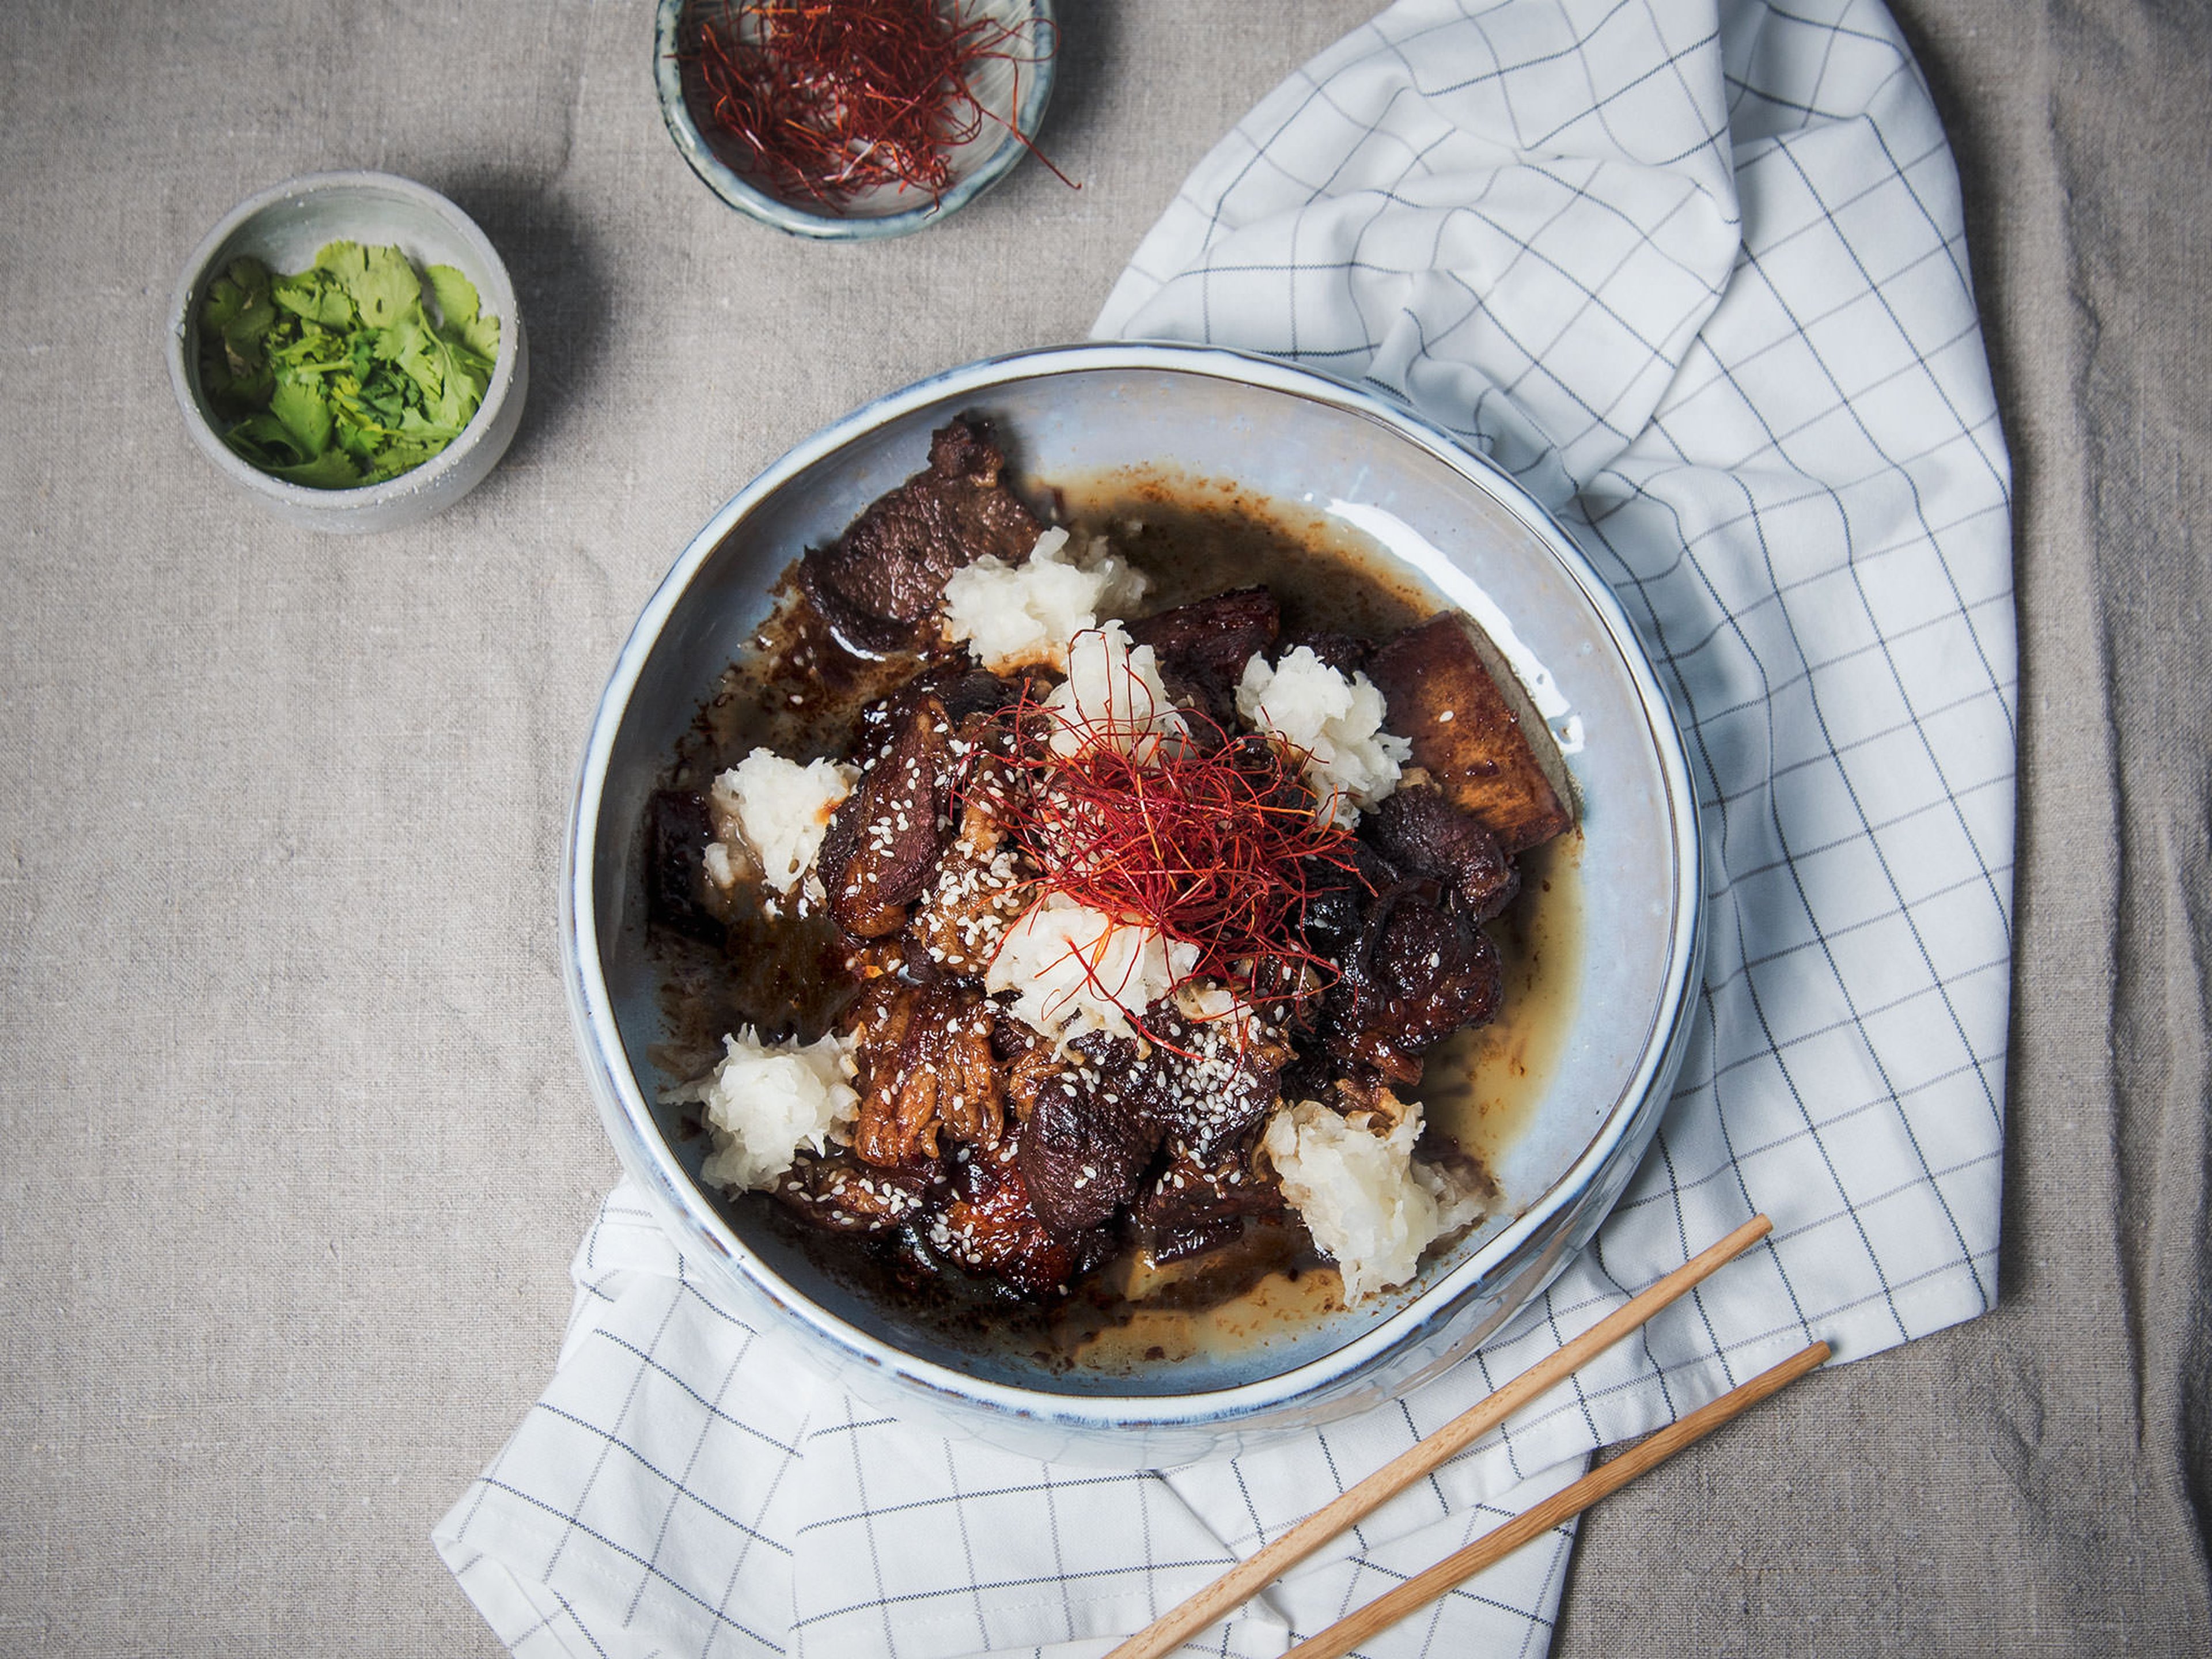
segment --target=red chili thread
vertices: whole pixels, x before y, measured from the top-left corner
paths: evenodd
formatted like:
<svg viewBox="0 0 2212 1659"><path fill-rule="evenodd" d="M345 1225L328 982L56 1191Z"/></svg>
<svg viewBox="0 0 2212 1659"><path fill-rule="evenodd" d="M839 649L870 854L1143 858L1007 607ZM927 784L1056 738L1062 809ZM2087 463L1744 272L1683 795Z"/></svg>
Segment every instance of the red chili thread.
<svg viewBox="0 0 2212 1659"><path fill-rule="evenodd" d="M1205 979L1235 984L1254 1006L1294 1004L1314 996L1336 976L1334 964L1304 948L1302 929L1318 867L1358 875L1351 831L1334 822L1333 800L1316 804L1304 776L1308 752L1278 738L1232 732L1199 710L1176 709L1187 736L1160 738L1152 725L1148 695L1131 674L1134 720L1078 717L1024 693L998 717L1008 741L988 746L999 765L987 769L971 763L955 792L987 809L1044 877L1042 884L1125 925L1143 926L1197 949L1197 961L1172 989ZM1079 744L1075 754L1054 753L1049 738L1055 730L1073 730ZM1087 957L1084 971L1093 989L1118 1001L1120 988L1103 986Z"/></svg>
<svg viewBox="0 0 2212 1659"><path fill-rule="evenodd" d="M693 52L715 125L743 145L744 170L760 173L775 193L839 208L866 191L884 187L926 192L934 207L954 180L949 152L974 139L988 122L1004 126L1061 181L1079 189L1015 125L985 105L971 88L970 72L988 60L1008 64L1013 77L1012 107L1019 110L1021 68L1046 61L1055 46L1048 34L1030 42L1026 23L971 15L961 0L942 9L937 0L719 0L698 15Z"/></svg>

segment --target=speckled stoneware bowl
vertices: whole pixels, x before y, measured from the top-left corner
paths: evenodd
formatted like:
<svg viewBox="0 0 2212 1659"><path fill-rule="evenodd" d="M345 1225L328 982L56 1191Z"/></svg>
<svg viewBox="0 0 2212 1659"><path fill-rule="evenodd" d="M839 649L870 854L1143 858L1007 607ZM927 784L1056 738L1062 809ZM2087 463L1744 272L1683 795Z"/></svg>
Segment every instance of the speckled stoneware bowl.
<svg viewBox="0 0 2212 1659"><path fill-rule="evenodd" d="M787 234L826 240L865 240L901 236L940 223L1006 178L1028 151L1023 138L1038 133L1052 90L1056 25L1052 0L966 0L960 16L1020 30L1021 52L1039 61L989 60L976 65L969 87L988 113L974 137L947 152L953 181L936 201L891 187L866 191L833 209L817 202L778 195L743 167L741 143L717 127L698 64L696 30L700 18L727 10L727 0L659 0L655 19L653 70L665 128L688 165L716 196L736 210Z"/></svg>
<svg viewBox="0 0 2212 1659"><path fill-rule="evenodd" d="M1220 350L1157 345L1094 345L1029 353L965 368L894 394L849 416L780 459L716 513L678 559L624 647L592 721L574 804L562 896L567 989L588 1074L619 1156L696 1268L764 1329L781 1333L855 1394L891 1411L1042 1456L1142 1468L1224 1454L1372 1406L1452 1365L1537 1292L1587 1240L1623 1188L1656 1127L1681 1056L1700 949L1698 818L1684 751L1666 700L1616 601L1568 538L1513 482L1436 431L1374 398L1279 362ZM748 1206L731 1206L699 1185L705 1138L684 1139L653 1054L667 1036L659 967L645 949L642 828L647 799L707 694L769 611L769 586L805 546L833 539L865 504L922 466L931 429L961 411L991 418L1009 448L1016 486L1035 492L1079 480L1151 475L1165 460L1181 477L1232 482L1242 496L1344 533L1381 570L1477 617L1506 653L1565 750L1581 805L1577 894L1554 952L1565 1014L1510 1140L1489 1155L1503 1196L1488 1222L1427 1262L1414 1284L1363 1304L1264 1328L1264 1339L1146 1363L1065 1366L982 1335L956 1336L834 1278Z"/></svg>
<svg viewBox="0 0 2212 1659"><path fill-rule="evenodd" d="M479 228L447 198L410 179L372 171L307 174L261 191L233 209L207 235L187 263L173 299L167 352L173 387L194 444L218 471L279 518L314 529L343 532L393 530L418 522L453 505L486 477L510 445L521 419L528 383L528 346L512 282L503 262ZM340 240L401 247L418 267L443 263L461 270L477 289L482 310L501 322L500 353L483 403L459 438L424 465L383 483L343 489L315 489L264 474L227 447L200 387L198 320L208 287L235 258L251 254L276 272L307 270L324 245Z"/></svg>

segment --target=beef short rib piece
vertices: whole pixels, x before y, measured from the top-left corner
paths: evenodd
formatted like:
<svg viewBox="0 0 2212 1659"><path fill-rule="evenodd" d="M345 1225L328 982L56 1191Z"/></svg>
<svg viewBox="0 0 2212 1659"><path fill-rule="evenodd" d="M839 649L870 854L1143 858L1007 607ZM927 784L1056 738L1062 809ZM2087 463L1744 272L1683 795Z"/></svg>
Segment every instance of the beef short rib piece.
<svg viewBox="0 0 2212 1659"><path fill-rule="evenodd" d="M1024 1127L1022 1167L1038 1211L1055 1229L1073 1231L1101 1224L1135 1194L1139 1179L1171 1127L1175 1126L1176 1067L1161 1048L1095 1031L1073 1042L1070 1058L1034 1082L1031 1107Z"/></svg>
<svg viewBox="0 0 2212 1659"><path fill-rule="evenodd" d="M932 434L929 467L870 504L834 544L806 551L799 567L800 586L845 645L874 655L912 648L922 641L951 574L987 554L1014 564L1027 559L1042 527L1024 503L1000 481L1006 459L985 423L960 417Z"/></svg>
<svg viewBox="0 0 2212 1659"><path fill-rule="evenodd" d="M960 1165L956 1180L962 1191L927 1225L926 1241L932 1252L968 1273L998 1279L1023 1296L1043 1297L1057 1291L1104 1257L1107 1240L1099 1233L1063 1231L1048 1224L1034 1202L1020 1151L1031 1126L1018 1126L995 1150L975 1154Z"/></svg>
<svg viewBox="0 0 2212 1659"><path fill-rule="evenodd" d="M1134 1194L1139 1180L1161 1139L1163 1129L1149 1109L1132 1048L1127 1053L1085 1060L1039 1086L1034 1109L1022 1127L1020 1165L1033 1205L1047 1224L1060 1231L1074 1232L1101 1225Z"/></svg>
<svg viewBox="0 0 2212 1659"><path fill-rule="evenodd" d="M870 980L855 1006L851 1030L860 1103L852 1146L860 1160L880 1167L906 1167L935 1158L951 1149L939 1139L988 1148L999 1143L1003 1119L1004 1079L990 1044L994 1012L978 991L948 979L914 985L890 975Z"/></svg>
<svg viewBox="0 0 2212 1659"><path fill-rule="evenodd" d="M1357 940L1366 910L1376 896L1400 880L1402 873L1365 840L1350 843L1351 869L1344 869L1325 860L1309 860L1304 867L1306 891L1301 921L1302 935L1308 949L1329 962L1340 962Z"/></svg>
<svg viewBox="0 0 2212 1659"><path fill-rule="evenodd" d="M1322 1026L1330 1053L1346 1063L1373 1067L1389 1080L1409 1085L1419 1081L1425 1052L1453 1031L1493 1018L1502 994L1502 967L1494 945L1469 919L1446 908L1436 884L1412 878L1383 892L1368 911L1358 939L1323 1000Z"/></svg>
<svg viewBox="0 0 2212 1659"><path fill-rule="evenodd" d="M1240 1033L1224 1022L1196 1023L1161 1006L1147 1013L1155 1043L1094 1033L1075 1041L1073 1063L1035 1084L1022 1140L1022 1170L1037 1212L1050 1226L1068 1232L1102 1225L1136 1195L1144 1176L1164 1146L1168 1166L1226 1182L1279 1098L1279 1077L1292 1052L1289 1046L1257 1028ZM1210 1201L1193 1188L1191 1200L1208 1213ZM1241 1201L1226 1214L1248 1213Z"/></svg>
<svg viewBox="0 0 2212 1659"><path fill-rule="evenodd" d="M1165 676L1182 683L1219 716L1233 707L1233 695L1248 659L1273 645L1279 631L1279 607L1273 594L1261 586L1238 589L1153 614L1124 624L1134 645L1152 647Z"/></svg>
<svg viewBox="0 0 2212 1659"><path fill-rule="evenodd" d="M1310 630L1282 639L1280 656L1302 647L1310 649L1323 665L1348 678L1364 669L1373 647L1366 641L1351 635L1328 630Z"/></svg>
<svg viewBox="0 0 2212 1659"><path fill-rule="evenodd" d="M866 766L860 782L836 810L824 835L818 865L832 915L841 927L857 938L873 939L895 932L905 923L908 905L920 896L951 830L945 818L951 767L950 726L943 703L933 695L894 701L888 714L889 739Z"/></svg>
<svg viewBox="0 0 2212 1659"><path fill-rule="evenodd" d="M1279 1187L1253 1176L1248 1147L1235 1149L1208 1162L1185 1153L1172 1158L1148 1185L1136 1205L1137 1217L1151 1234L1150 1254L1155 1263L1166 1264L1214 1249L1243 1234L1246 1217L1279 1217L1283 1207Z"/></svg>
<svg viewBox="0 0 2212 1659"><path fill-rule="evenodd" d="M1366 832L1386 859L1408 874L1427 877L1440 883L1461 907L1477 920L1486 920L1502 911L1519 890L1519 873L1492 834L1472 815L1452 805L1433 784L1401 783L1378 807L1365 824Z"/></svg>
<svg viewBox="0 0 2212 1659"><path fill-rule="evenodd" d="M708 944L723 943L727 929L705 903L704 855L714 837L710 805L706 794L664 789L651 795L647 806L648 924Z"/></svg>
<svg viewBox="0 0 2212 1659"><path fill-rule="evenodd" d="M863 1164L844 1152L817 1156L802 1152L774 1188L774 1197L811 1224L832 1232L875 1234L896 1229L924 1207L933 1191L933 1171L922 1168L882 1169Z"/></svg>
<svg viewBox="0 0 2212 1659"><path fill-rule="evenodd" d="M1239 1031L1225 1021L1200 1023L1177 1017L1154 1024L1162 1042L1183 1050L1187 1059L1155 1059L1153 1109L1164 1127L1170 1155L1213 1165L1253 1139L1279 1100L1283 1070L1295 1055L1291 1045L1255 1025Z"/></svg>
<svg viewBox="0 0 2212 1659"><path fill-rule="evenodd" d="M957 728L980 716L988 717L1022 693L1023 686L981 669L963 665L951 665L918 678L928 681L945 705L948 720Z"/></svg>
<svg viewBox="0 0 2212 1659"><path fill-rule="evenodd" d="M1365 672L1388 700L1387 729L1411 741L1413 762L1430 772L1447 799L1489 830L1508 857L1552 839L1572 826L1571 786L1546 732L1503 663L1486 667L1484 647L1460 617L1448 611L1400 635L1373 653ZM1523 720L1537 732L1533 740Z"/></svg>

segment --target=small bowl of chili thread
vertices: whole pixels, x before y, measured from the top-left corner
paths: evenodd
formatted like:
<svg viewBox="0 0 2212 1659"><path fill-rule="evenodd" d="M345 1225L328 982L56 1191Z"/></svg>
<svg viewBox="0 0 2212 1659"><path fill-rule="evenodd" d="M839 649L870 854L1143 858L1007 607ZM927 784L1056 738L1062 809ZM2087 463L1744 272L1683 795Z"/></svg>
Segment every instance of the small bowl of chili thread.
<svg viewBox="0 0 2212 1659"><path fill-rule="evenodd" d="M790 234L827 240L872 240L907 234L939 222L998 183L1027 154L1072 184L1034 144L1051 89L1058 32L1051 0L659 0L655 27L655 76L666 128L693 172L730 207Z"/></svg>

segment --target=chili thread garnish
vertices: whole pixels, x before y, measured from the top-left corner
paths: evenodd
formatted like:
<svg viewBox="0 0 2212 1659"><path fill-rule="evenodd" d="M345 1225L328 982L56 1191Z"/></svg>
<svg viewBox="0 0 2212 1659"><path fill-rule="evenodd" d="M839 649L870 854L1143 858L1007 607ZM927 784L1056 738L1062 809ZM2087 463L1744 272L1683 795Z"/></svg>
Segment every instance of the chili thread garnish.
<svg viewBox="0 0 2212 1659"><path fill-rule="evenodd" d="M988 61L1009 64L1012 79L1010 108L1019 111L1021 69L1044 62L1055 48L1048 23L1032 36L1027 20L1006 21L973 14L963 0L712 0L696 13L688 55L696 64L714 127L738 142L739 170L758 173L775 194L839 209L870 190L919 191L936 206L955 179L951 154L992 123L1006 128L1061 181L1079 189L1012 121L985 103L974 88L972 74Z"/></svg>
<svg viewBox="0 0 2212 1659"><path fill-rule="evenodd" d="M956 795L986 810L1041 874L1042 892L1059 892L1122 925L1147 928L1194 949L1196 959L1170 991L1209 981L1230 986L1249 1008L1298 1004L1317 994L1337 975L1334 964L1305 947L1304 925L1322 872L1335 870L1366 886L1353 857L1353 832L1334 823L1331 801L1316 801L1305 777L1306 752L1274 737L1232 731L1197 709L1176 708L1183 735L1159 741L1139 690L1141 741L1113 722L1072 725L1078 743L1050 740L1072 730L1068 710L1036 699L1028 687L998 717L1000 742L980 745L956 785ZM1088 958L1083 967L1095 990L1118 1001L1121 988L1101 985Z"/></svg>

